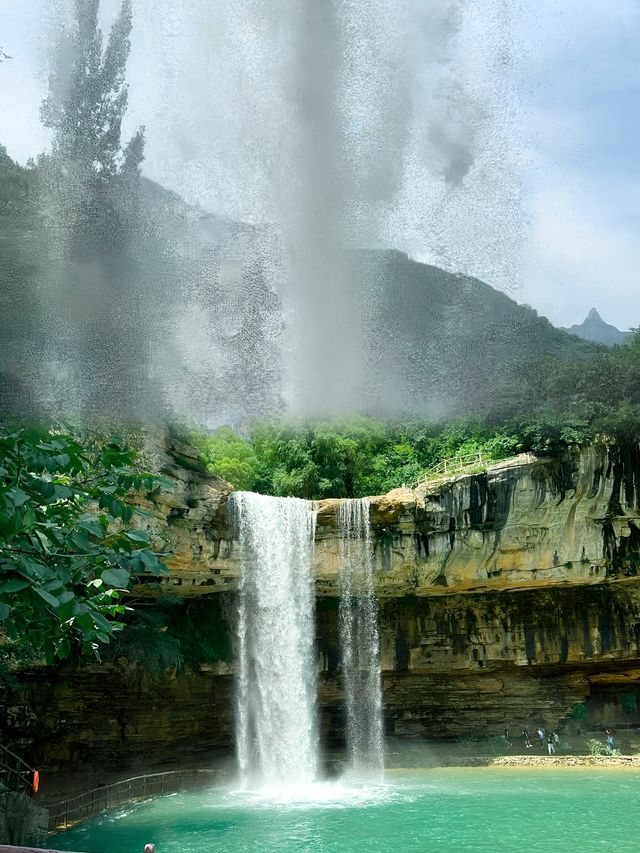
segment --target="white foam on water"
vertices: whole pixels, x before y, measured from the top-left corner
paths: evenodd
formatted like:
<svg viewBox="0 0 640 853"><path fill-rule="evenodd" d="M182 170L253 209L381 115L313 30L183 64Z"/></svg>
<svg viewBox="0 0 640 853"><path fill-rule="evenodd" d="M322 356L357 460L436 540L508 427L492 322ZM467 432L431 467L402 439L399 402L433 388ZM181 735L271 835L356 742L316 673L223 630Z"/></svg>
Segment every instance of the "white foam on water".
<svg viewBox="0 0 640 853"><path fill-rule="evenodd" d="M309 809L322 808L341 809L365 807L383 802L395 800L402 796L402 790L396 786L383 783L370 783L352 784L341 779L314 783L305 786L283 785L266 787L249 791L242 789L231 789L226 792L222 802L214 803L215 807L232 804L235 806L270 809L276 808L293 809Z"/></svg>

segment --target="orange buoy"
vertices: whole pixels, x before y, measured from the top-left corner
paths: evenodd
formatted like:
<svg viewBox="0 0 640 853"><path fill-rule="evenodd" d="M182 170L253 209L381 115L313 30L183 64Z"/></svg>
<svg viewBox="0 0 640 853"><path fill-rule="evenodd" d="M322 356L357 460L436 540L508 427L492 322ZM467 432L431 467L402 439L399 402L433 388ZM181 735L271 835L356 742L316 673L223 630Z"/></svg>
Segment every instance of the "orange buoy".
<svg viewBox="0 0 640 853"><path fill-rule="evenodd" d="M32 786L33 790L33 793L36 794L38 793L39 785L39 771L34 769Z"/></svg>

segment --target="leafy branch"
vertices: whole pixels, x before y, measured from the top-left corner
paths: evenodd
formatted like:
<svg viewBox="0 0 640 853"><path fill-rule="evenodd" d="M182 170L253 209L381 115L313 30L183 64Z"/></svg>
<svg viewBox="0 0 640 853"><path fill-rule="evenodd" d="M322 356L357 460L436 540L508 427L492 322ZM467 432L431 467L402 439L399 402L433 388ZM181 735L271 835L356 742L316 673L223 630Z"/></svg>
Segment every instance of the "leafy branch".
<svg viewBox="0 0 640 853"><path fill-rule="evenodd" d="M135 497L158 488L158 478L139 469L135 452L116 441L101 443L89 437L51 430L25 429L10 432L0 427L0 628L9 640L26 643L43 654L48 662L78 654L99 656L100 644L109 643L114 633L122 628L122 617L128 609L122 598L134 579L142 575L158 576L169 573L162 559L167 555L157 547L152 532L142 527L142 515L135 510Z"/></svg>

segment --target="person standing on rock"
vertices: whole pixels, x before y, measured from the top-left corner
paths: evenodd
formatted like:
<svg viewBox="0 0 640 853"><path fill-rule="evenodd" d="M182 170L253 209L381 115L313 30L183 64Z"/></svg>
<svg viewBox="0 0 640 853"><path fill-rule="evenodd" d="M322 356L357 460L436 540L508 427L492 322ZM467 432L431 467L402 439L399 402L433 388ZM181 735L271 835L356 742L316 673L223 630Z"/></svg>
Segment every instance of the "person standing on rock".
<svg viewBox="0 0 640 853"><path fill-rule="evenodd" d="M550 755L554 755L555 753L555 745L554 738L552 734L549 734L547 738L547 742L548 754Z"/></svg>
<svg viewBox="0 0 640 853"><path fill-rule="evenodd" d="M524 745L526 749L532 748L532 744L530 740L528 729L525 728L522 733L522 734L524 738Z"/></svg>
<svg viewBox="0 0 640 853"><path fill-rule="evenodd" d="M544 748L545 740L545 730L541 727L537 729L537 735L539 739L541 748Z"/></svg>

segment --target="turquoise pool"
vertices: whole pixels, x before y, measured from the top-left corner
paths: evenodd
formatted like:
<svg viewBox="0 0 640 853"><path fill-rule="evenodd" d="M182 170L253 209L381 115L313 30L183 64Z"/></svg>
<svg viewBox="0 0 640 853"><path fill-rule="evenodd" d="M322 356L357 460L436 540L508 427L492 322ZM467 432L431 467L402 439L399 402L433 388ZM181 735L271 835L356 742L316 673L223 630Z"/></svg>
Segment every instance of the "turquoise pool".
<svg viewBox="0 0 640 853"><path fill-rule="evenodd" d="M79 850L96 853L141 853L145 842L154 841L157 853L238 853L248 851L271 853L395 853L468 851L494 853L560 853L602 851L638 851L640 847L640 773L625 770L478 768L389 771L383 785L332 783L315 785L309 791L246 793L224 787L163 797L116 811L55 837L55 846L62 850Z"/></svg>

